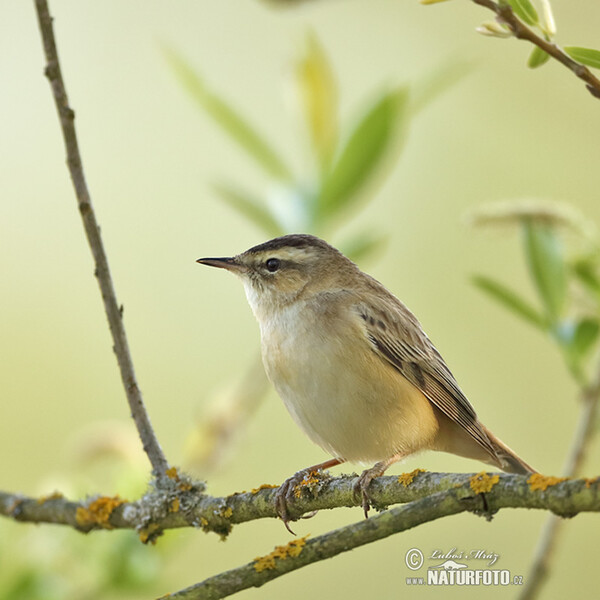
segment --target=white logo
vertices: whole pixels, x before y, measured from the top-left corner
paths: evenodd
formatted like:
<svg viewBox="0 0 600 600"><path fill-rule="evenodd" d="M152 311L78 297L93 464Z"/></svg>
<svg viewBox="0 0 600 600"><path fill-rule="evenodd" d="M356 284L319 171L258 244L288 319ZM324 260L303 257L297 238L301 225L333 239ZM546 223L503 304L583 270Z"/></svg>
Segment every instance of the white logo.
<svg viewBox="0 0 600 600"><path fill-rule="evenodd" d="M405 562L408 568L415 571L421 568L423 564L424 560L424 555L418 548L413 548L408 550L405 556Z"/></svg>
<svg viewBox="0 0 600 600"><path fill-rule="evenodd" d="M437 549L427 556L428 560L437 562L437 564L426 566L426 571L406 578L406 584L413 586L455 586L498 586L523 585L523 579L522 575L512 575L509 570L492 568L501 556L497 553L481 549L466 551L455 547L447 551ZM417 571L423 567L425 558L423 552L417 548L411 548L406 552L405 559L406 566L412 571ZM472 565L470 561L476 561L479 565Z"/></svg>
<svg viewBox="0 0 600 600"><path fill-rule="evenodd" d="M446 570L456 570L466 568L469 566L466 564L458 563L453 560L446 560L445 562L439 565L427 567L430 569L437 569L442 568Z"/></svg>

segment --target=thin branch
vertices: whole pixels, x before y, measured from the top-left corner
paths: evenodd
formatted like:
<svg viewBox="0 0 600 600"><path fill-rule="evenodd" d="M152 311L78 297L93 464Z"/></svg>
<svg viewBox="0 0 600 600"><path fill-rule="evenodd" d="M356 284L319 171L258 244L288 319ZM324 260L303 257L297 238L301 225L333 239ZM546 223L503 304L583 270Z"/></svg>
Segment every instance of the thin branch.
<svg viewBox="0 0 600 600"><path fill-rule="evenodd" d="M583 392L581 400L582 404L579 419L563 471L565 477L574 477L580 474L590 442L597 428L597 418L600 401L600 371L599 369L597 381ZM551 514L543 526L528 577L526 579L526 584L519 596L520 600L532 600L538 596L542 586L550 572L551 564L562 527L562 521Z"/></svg>
<svg viewBox="0 0 600 600"><path fill-rule="evenodd" d="M574 60L568 55L556 44L541 37L519 20L508 4L491 0L472 0L474 3L489 9L494 12L501 21L506 24L514 36L518 39L526 40L538 47L570 70L579 78L586 83L586 87L594 97L600 98L600 80L584 65Z"/></svg>
<svg viewBox="0 0 600 600"><path fill-rule="evenodd" d="M67 156L67 164L74 187L85 231L95 264L95 275L98 281L122 379L130 409L146 453L151 463L154 475L158 478L164 477L168 464L151 425L136 378L122 319L122 308L118 305L108 263L84 174L74 122L74 111L70 108L59 62L51 17L46 0L35 0L38 19L46 60L45 74L50 83L59 118Z"/></svg>

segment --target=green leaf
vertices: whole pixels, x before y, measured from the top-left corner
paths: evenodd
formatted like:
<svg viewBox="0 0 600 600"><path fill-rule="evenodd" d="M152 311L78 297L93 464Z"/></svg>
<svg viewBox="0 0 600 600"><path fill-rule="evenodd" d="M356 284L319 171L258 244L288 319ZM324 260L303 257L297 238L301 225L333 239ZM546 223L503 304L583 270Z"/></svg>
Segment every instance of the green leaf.
<svg viewBox="0 0 600 600"><path fill-rule="evenodd" d="M279 180L288 181L292 179L290 171L277 154L260 134L224 99L209 89L198 74L182 56L173 50L168 48L163 51L173 72L192 97L233 140L261 167L270 175Z"/></svg>
<svg viewBox="0 0 600 600"><path fill-rule="evenodd" d="M563 49L571 58L585 65L595 68L600 68L600 51L598 50L573 46L565 46Z"/></svg>
<svg viewBox="0 0 600 600"><path fill-rule="evenodd" d="M539 17L537 12L530 0L506 0L513 10L513 11L520 19L529 25L537 25L539 22Z"/></svg>
<svg viewBox="0 0 600 600"><path fill-rule="evenodd" d="M531 53L528 60L527 64L529 68L536 68L544 64L548 61L550 57L548 53L536 46Z"/></svg>
<svg viewBox="0 0 600 600"><path fill-rule="evenodd" d="M525 252L530 273L551 320L557 321L565 303L567 288L566 266L564 261L562 245L554 230L548 225L534 222L529 219L523 219Z"/></svg>
<svg viewBox="0 0 600 600"><path fill-rule="evenodd" d="M540 329L546 331L548 328L547 320L533 307L525 300L512 290L508 288L503 284L485 276L481 275L472 276L472 283L511 311Z"/></svg>
<svg viewBox="0 0 600 600"><path fill-rule="evenodd" d="M229 205L252 221L267 233L274 236L279 236L283 234L283 229L269 211L257 200L245 192L234 188L226 184L217 184L213 186L214 191Z"/></svg>
<svg viewBox="0 0 600 600"><path fill-rule="evenodd" d="M318 210L321 215L330 216L347 207L361 189L366 185L382 162L406 112L407 94L406 90L402 88L384 94L376 101L354 127L328 175L324 178L318 199Z"/></svg>
<svg viewBox="0 0 600 600"><path fill-rule="evenodd" d="M328 168L337 143L338 127L338 94L337 85L327 56L316 35L310 33L307 37L305 54L296 66L296 78L298 82L302 104L312 143L322 168Z"/></svg>
<svg viewBox="0 0 600 600"><path fill-rule="evenodd" d="M597 340L600 332L600 324L597 319L591 318L585 318L577 323L570 346L570 351L577 356L582 358L590 351Z"/></svg>

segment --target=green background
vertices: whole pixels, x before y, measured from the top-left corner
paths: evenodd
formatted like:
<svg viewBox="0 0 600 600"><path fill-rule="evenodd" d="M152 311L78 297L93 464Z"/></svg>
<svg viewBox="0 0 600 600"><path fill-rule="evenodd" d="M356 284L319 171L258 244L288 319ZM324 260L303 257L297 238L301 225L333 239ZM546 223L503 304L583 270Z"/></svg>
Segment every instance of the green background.
<svg viewBox="0 0 600 600"><path fill-rule="evenodd" d="M264 235L224 204L210 191L209 182L229 178L267 193L265 179L184 94L165 62L160 45L174 46L200 68L209 83L247 115L298 170L304 168L301 121L290 100L291 68L308 28L316 31L333 63L341 91L342 117L350 120L384 85L421 80L445 63L468 61L473 70L412 122L401 161L368 206L340 230L349 233L367 225L390 236L384 252L363 266L411 307L461 383L484 423L537 469L559 475L577 417L576 390L550 341L498 307L468 283L471 273L493 274L533 299L515 230L487 232L465 226L464 213L490 201L533 198L570 202L597 223L600 219L598 184L600 105L568 71L553 62L532 73L524 66L530 47L514 40L486 39L473 29L492 14L468 2L450 2L431 7L389 0L305 3L287 11L259 1L102 2L54 0L51 5L65 79L76 120L87 178L107 249L142 391L161 443L171 463L182 464L193 423L223 386L251 365L258 347L258 330L236 279L194 264L198 256L234 254L264 240ZM33 3L13 2L1 5L0 70L4 86L0 99L0 271L2 275L0 311L0 488L34 494L63 490L74 495L128 493L130 483L115 483L115 466L82 461L82 456L118 433L121 452L145 468L131 443L133 431L65 162L61 137L47 82ZM424 552L481 549L501 555L497 566L525 577L545 513L504 510L490 523L469 514L444 519L280 578L263 589L243 592L244 598L367 597L395 598L407 593L404 553L415 546ZM274 393L270 394L222 467L209 476L209 492L217 495L277 482L326 456L297 429ZM143 598L173 591L267 553L290 538L280 522L263 521L237 526L226 542L194 530L172 532L148 551L148 559L164 545L158 583L138 594ZM67 560L58 570L85 590L98 566L94 545L110 546L133 533L79 534L0 521L0 590L24 555L42 564L53 551L52 536L80 549L76 567ZM592 597L596 589L598 515L580 515L565 527L546 598ZM599 3L587 0L576 3L554 1L560 43L598 48ZM453 456L426 453L389 470L474 471L482 466ZM315 535L361 518L360 509L339 509L296 524L296 533ZM476 597L482 588L410 589L411 597ZM586 475L598 473L598 442L591 447ZM485 589L490 596L515 597L515 588Z"/></svg>

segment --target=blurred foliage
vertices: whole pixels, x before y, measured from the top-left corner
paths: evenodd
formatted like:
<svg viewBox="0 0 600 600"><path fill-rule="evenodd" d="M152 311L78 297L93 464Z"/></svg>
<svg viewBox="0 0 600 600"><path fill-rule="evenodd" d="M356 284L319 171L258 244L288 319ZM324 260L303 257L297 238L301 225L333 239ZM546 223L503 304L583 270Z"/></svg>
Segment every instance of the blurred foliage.
<svg viewBox="0 0 600 600"><path fill-rule="evenodd" d="M255 193L236 183L222 181L213 185L213 189L222 200L255 224L271 237L293 232L311 232L321 236L329 235L359 204L373 198L373 184L385 174L385 167L395 164L399 156L399 149L409 118L408 87L399 86L374 94L374 98L353 122L340 126L338 85L328 56L315 34L308 34L303 51L293 67L294 82L306 137L309 141L311 169L309 173L294 174L282 158L282 153L271 146L264 135L242 115L240 110L208 88L203 78L182 56L172 49L166 49L165 54L173 71L189 94L220 128L269 179L266 193ZM341 248L355 260L363 258L381 246L385 236L364 230L342 244Z"/></svg>
<svg viewBox="0 0 600 600"><path fill-rule="evenodd" d="M524 256L530 278L538 298L537 305L531 303L518 292L488 276L478 275L472 279L475 285L511 312L531 325L549 334L558 347L568 369L579 385L588 386L591 379L589 366L590 358L598 349L600 326L600 239L582 219L574 217L572 211L561 209L551 205L516 204L501 211L486 211L475 215L475 222L481 224L515 222L521 230ZM566 251L564 241L567 232L575 235L575 241L584 248L570 257Z"/></svg>
<svg viewBox="0 0 600 600"><path fill-rule="evenodd" d="M92 600L110 598L132 599L148 597L156 587L161 576L163 560L170 547L168 539L155 548L142 544L135 531L95 532L88 535L95 537L92 545L87 536L66 527L46 527L38 528L3 520L0 523L0 600ZM130 423L126 428L121 422L100 423L76 433L67 443L79 466L71 471L83 474L77 481L49 476L43 486L45 490L59 488L62 493L74 497L83 497L89 488L87 478L93 481L94 489L117 490L123 497L136 498L144 493L147 483L147 465L136 432ZM15 528L24 529L19 537L10 534Z"/></svg>

